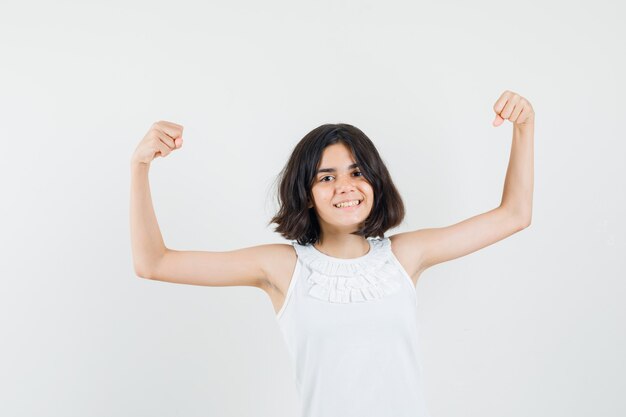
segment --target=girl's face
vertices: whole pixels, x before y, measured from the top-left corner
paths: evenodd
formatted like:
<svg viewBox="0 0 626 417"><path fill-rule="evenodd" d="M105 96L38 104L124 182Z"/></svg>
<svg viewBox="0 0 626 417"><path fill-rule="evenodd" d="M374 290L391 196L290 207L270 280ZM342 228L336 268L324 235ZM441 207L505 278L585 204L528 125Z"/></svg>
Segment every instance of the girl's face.
<svg viewBox="0 0 626 417"><path fill-rule="evenodd" d="M325 147L321 160L311 191L313 200L309 207L314 207L321 227L323 231L352 233L369 215L373 206L373 189L361 172L349 149L345 144L339 142ZM361 202L357 205L349 207L339 208L334 205L343 202L356 202L357 200Z"/></svg>

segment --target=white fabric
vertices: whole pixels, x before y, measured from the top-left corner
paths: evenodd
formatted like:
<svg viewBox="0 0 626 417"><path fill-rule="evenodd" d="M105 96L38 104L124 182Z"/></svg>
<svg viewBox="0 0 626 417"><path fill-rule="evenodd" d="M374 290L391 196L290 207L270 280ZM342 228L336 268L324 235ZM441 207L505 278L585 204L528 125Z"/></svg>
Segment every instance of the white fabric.
<svg viewBox="0 0 626 417"><path fill-rule="evenodd" d="M298 259L283 305L276 316L294 366L296 384L300 396L302 417L430 417L425 402L419 348L419 333L417 325L417 299L414 284L391 250L389 238L369 238L370 251L362 257L350 259L340 259L323 254L311 245L300 245L293 241Z"/></svg>

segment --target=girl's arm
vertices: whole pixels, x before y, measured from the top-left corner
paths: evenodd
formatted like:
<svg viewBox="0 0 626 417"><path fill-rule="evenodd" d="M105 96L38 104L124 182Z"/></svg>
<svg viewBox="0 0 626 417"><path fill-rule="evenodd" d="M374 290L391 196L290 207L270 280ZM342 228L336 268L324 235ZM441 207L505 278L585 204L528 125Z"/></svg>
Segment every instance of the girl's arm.
<svg viewBox="0 0 626 417"><path fill-rule="evenodd" d="M165 254L166 250L152 204L149 182L149 169L150 165L146 163L133 161L131 164L131 181L130 216L131 244L134 268L136 275L143 277L149 274L149 273Z"/></svg>
<svg viewBox="0 0 626 417"><path fill-rule="evenodd" d="M275 276L279 258L287 260L294 257L292 245L280 244L269 244L223 252L193 251L178 251L169 249L164 244L152 203L148 175L151 161L158 156L165 157L182 146L182 126L170 122L160 121L153 125L138 146L131 160L130 230L133 262L136 275L145 278L183 284L214 286L255 286L263 289L268 288L269 277Z"/></svg>
<svg viewBox="0 0 626 417"><path fill-rule="evenodd" d="M513 142L500 206L446 227L422 229L398 234L390 237L392 247L397 257L401 259L410 276L417 277L426 269L434 265L464 256L497 242L529 226L531 221L533 189L533 160L534 112L529 102L522 97L509 91L505 91L493 106L497 116L492 125L499 126L506 118L514 123L513 130Z"/></svg>
<svg viewBox="0 0 626 417"><path fill-rule="evenodd" d="M502 198L500 206L504 207L513 212L520 218L525 225L530 225L532 214L533 191L534 185L534 114L524 125L513 125L513 136L508 168L506 174Z"/></svg>

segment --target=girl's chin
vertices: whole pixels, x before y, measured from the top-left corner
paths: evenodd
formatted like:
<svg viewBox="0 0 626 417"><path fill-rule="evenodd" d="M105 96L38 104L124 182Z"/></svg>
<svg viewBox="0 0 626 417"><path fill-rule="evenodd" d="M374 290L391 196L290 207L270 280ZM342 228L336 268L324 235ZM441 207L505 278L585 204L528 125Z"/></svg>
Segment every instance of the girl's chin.
<svg viewBox="0 0 626 417"><path fill-rule="evenodd" d="M324 219L324 223L331 227L335 228L348 229L352 229L356 230L361 227L365 220L365 218L345 219L340 219L334 218L332 219Z"/></svg>

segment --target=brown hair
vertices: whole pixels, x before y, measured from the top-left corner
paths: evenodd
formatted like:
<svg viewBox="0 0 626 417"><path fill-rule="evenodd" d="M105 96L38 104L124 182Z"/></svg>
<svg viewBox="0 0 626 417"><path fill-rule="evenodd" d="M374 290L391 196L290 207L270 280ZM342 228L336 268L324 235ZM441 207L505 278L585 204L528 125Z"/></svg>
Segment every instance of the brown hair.
<svg viewBox="0 0 626 417"><path fill-rule="evenodd" d="M267 225L274 223L278 225L274 230L289 240L296 240L299 244L318 243L321 232L316 213L314 208L309 208L308 204L312 199L311 191L324 149L328 146L339 142L343 143L350 149L364 176L373 188L374 204L369 216L354 234L366 237L384 237L385 232L401 223L405 214L404 205L387 169L372 141L359 129L349 124L342 123L338 124L324 124L314 129L302 138L295 147L287 163L278 176L279 184L277 195L279 210Z"/></svg>

